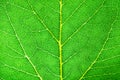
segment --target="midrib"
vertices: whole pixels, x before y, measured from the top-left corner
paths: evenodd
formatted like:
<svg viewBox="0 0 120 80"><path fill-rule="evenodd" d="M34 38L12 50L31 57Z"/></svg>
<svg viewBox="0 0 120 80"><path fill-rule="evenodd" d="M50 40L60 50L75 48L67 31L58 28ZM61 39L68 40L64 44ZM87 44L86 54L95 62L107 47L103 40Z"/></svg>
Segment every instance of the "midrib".
<svg viewBox="0 0 120 80"><path fill-rule="evenodd" d="M59 48L59 53L60 63L59 61L60 67L60 80L63 80L63 68L62 64L63 66L62 57L62 0L59 1L60 8L59 13L60 11L60 22L59 29L60 27L59 31L60 29L59 34L59 44L58 42Z"/></svg>

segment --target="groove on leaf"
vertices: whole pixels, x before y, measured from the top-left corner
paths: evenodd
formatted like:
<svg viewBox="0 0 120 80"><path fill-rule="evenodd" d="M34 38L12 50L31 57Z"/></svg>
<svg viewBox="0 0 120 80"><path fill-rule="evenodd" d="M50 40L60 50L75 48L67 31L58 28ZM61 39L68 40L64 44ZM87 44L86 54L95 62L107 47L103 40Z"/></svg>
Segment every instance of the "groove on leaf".
<svg viewBox="0 0 120 80"><path fill-rule="evenodd" d="M38 76L29 72L16 68L13 66L7 65L9 64L4 64L4 67L7 67L11 69L15 70L19 72L26 73L24 74L30 75L35 77L39 77Z"/></svg>
<svg viewBox="0 0 120 80"><path fill-rule="evenodd" d="M120 72L116 72L118 73L110 73L99 75L93 75L85 77L84 76L84 80L85 78L98 77L105 76L109 76L113 75L120 74Z"/></svg>

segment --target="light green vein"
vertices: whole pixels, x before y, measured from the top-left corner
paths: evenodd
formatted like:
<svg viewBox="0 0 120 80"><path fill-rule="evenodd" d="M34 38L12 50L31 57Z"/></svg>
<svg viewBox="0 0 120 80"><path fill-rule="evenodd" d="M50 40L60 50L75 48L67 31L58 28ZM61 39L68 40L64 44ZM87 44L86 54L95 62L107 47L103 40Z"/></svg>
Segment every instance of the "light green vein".
<svg viewBox="0 0 120 80"><path fill-rule="evenodd" d="M104 0L101 4L95 11L83 24L74 32L63 42L62 46L66 44L70 39L72 39L73 36L77 33L90 21L99 11L103 6L103 4L104 4L106 0Z"/></svg>
<svg viewBox="0 0 120 80"><path fill-rule="evenodd" d="M91 71L91 69L93 66L97 61L100 56L104 50L105 46L109 39L111 31L112 31L112 27L116 20L115 19L111 25L111 27L109 31L106 39L101 49L95 59L87 69L82 75L79 80L82 80L86 74L87 74L90 69Z"/></svg>
<svg viewBox="0 0 120 80"><path fill-rule="evenodd" d="M77 9L78 11L80 7L84 4L86 0L83 0L82 3L79 4L77 8L75 8L75 9L70 15L63 23L63 26L75 13L76 11L77 13Z"/></svg>
<svg viewBox="0 0 120 80"><path fill-rule="evenodd" d="M16 36L16 38L24 54L25 58L26 58L33 68L35 72L39 79L40 80L42 80L42 78L39 73L35 66L31 60L28 56L22 44L18 35L12 22L10 16L9 16L7 11L5 7L5 11L8 19L13 30Z"/></svg>
<svg viewBox="0 0 120 80"><path fill-rule="evenodd" d="M62 0L59 1L60 9L60 24L59 27L60 27L59 31L60 29L59 34L59 44L58 42L59 49L59 53L60 63L59 61L60 67L60 80L63 80L63 68L62 55Z"/></svg>
<svg viewBox="0 0 120 80"><path fill-rule="evenodd" d="M41 24L42 22L42 24L45 28L55 40L57 43L58 41L58 40L55 36L47 26L44 22L40 17L39 15L30 3L29 0L27 0L27 1L29 5L32 10L33 14L37 17L40 22Z"/></svg>

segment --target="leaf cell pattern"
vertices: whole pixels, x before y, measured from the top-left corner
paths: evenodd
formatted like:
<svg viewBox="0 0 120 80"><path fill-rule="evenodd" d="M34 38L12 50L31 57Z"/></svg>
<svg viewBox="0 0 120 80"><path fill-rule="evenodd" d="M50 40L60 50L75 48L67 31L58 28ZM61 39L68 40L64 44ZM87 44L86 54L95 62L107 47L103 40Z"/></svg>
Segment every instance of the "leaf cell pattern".
<svg viewBox="0 0 120 80"><path fill-rule="evenodd" d="M54 0L21 0L1 0L0 3L0 39L1 43L0 44L0 80L58 80L119 80L120 78L120 38L120 9L119 11L120 4L120 0L61 0L58 1Z"/></svg>

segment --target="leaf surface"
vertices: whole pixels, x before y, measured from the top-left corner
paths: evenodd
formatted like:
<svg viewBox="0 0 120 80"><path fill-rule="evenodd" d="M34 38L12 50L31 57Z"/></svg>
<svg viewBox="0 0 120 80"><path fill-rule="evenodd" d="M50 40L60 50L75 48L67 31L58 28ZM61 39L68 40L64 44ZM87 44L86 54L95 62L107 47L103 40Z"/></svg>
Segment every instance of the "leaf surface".
<svg viewBox="0 0 120 80"><path fill-rule="evenodd" d="M120 0L1 0L0 3L0 61L0 80L119 80L120 78L120 8L119 10L120 4Z"/></svg>

